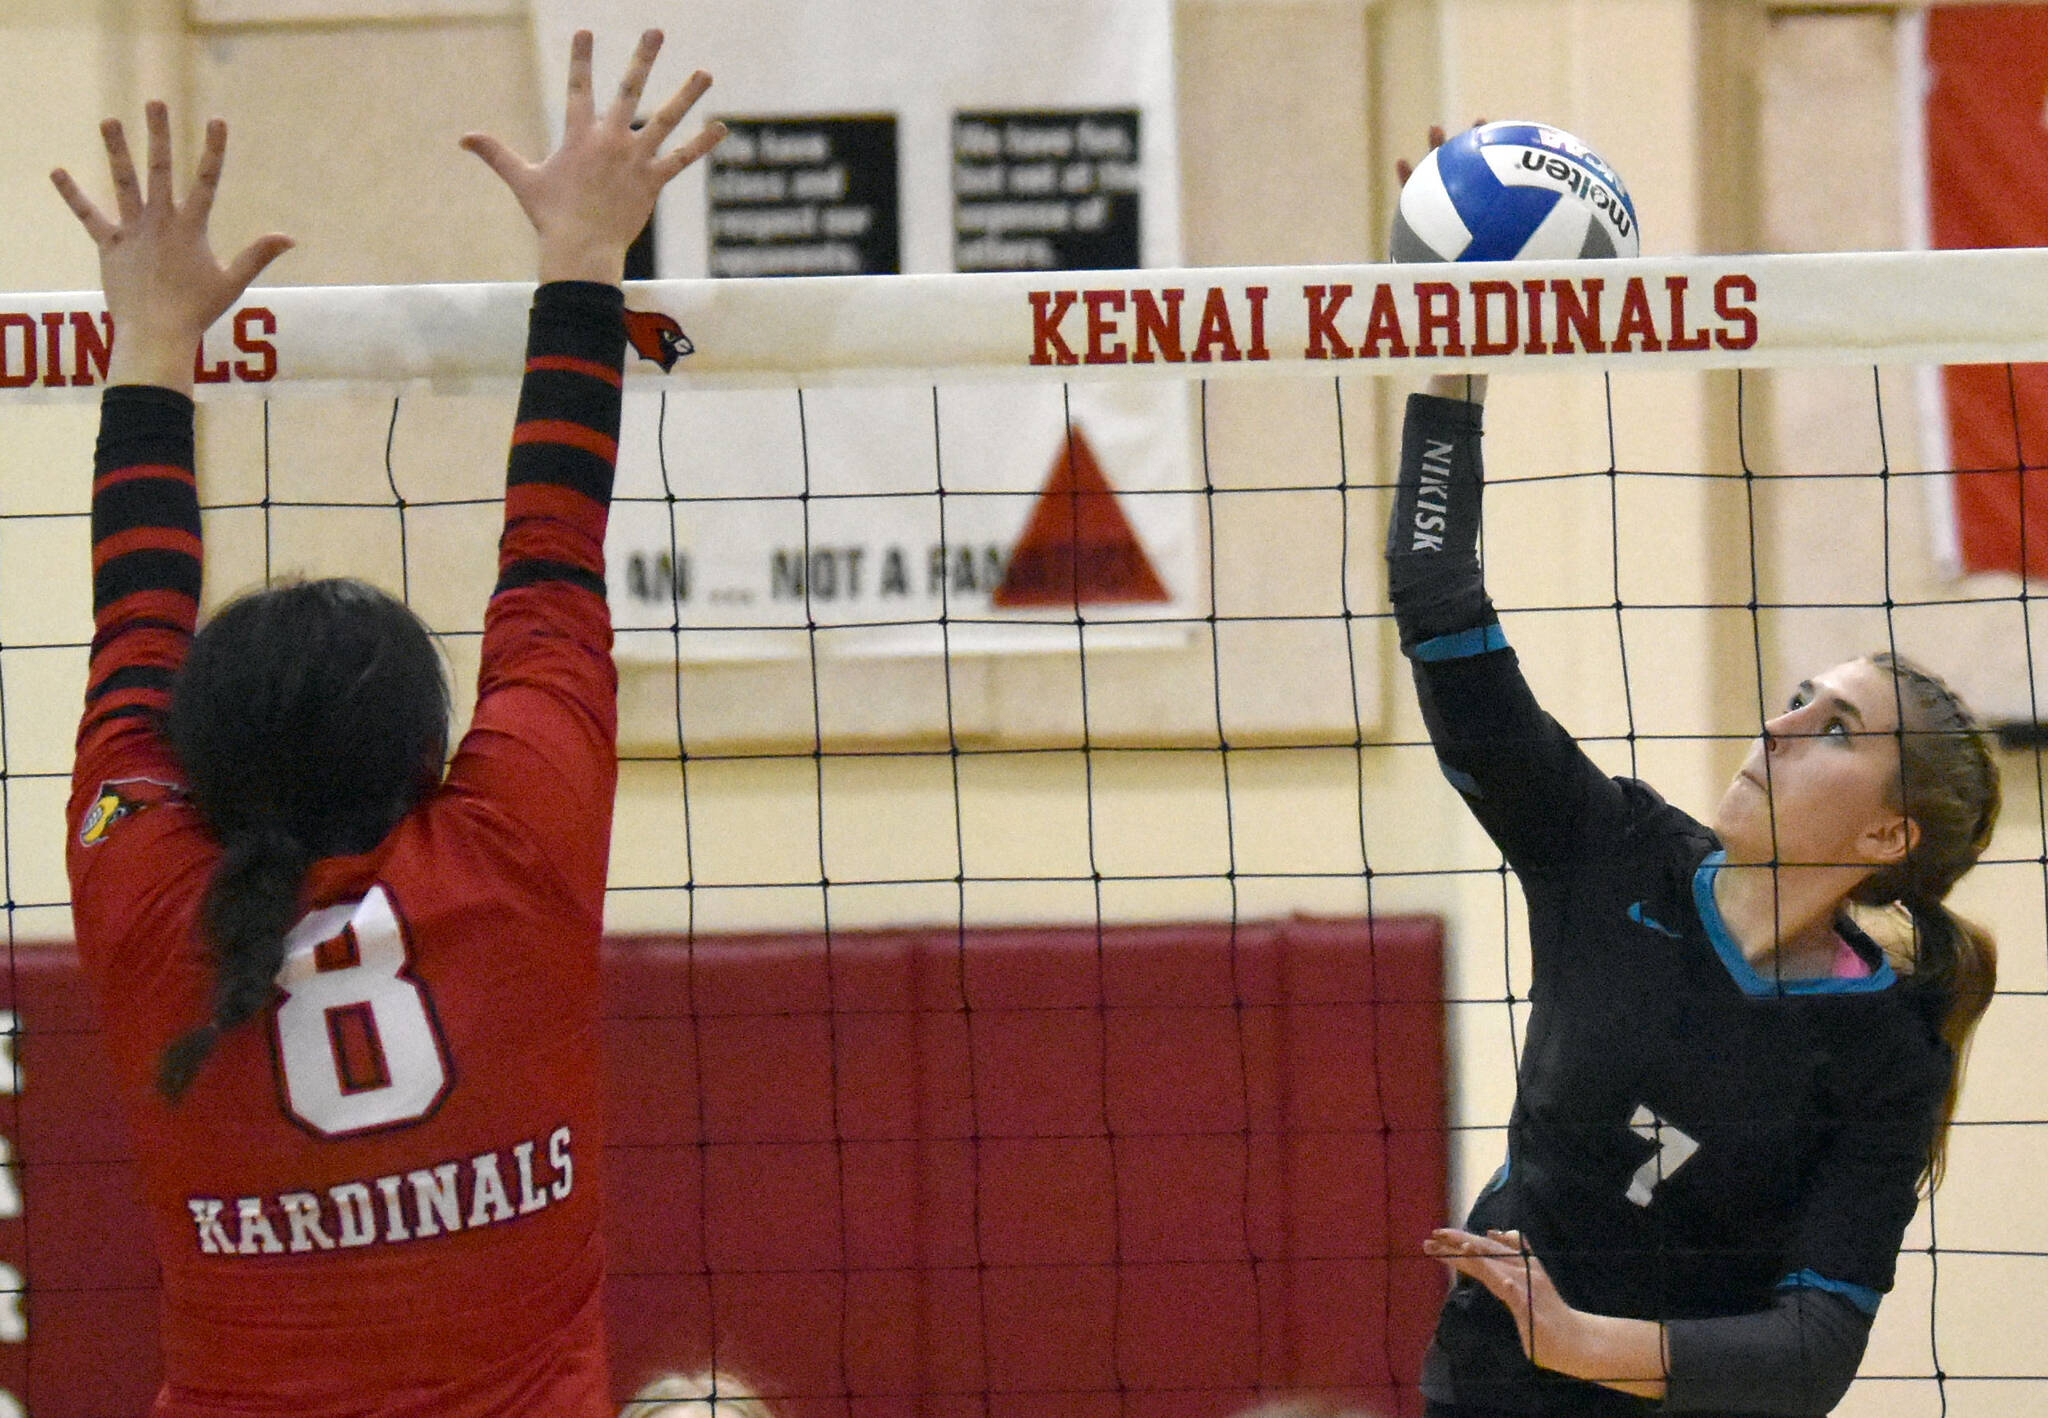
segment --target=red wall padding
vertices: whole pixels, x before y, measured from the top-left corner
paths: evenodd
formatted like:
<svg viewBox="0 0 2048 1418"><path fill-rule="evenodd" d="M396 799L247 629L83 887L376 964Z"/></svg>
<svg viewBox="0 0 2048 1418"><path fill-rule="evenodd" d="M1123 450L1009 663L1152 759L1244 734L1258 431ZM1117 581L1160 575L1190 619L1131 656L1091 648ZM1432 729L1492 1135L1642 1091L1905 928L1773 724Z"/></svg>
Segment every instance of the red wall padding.
<svg viewBox="0 0 2048 1418"><path fill-rule="evenodd" d="M1444 1280L1418 1245L1446 1208L1441 925L1429 918L1123 928L890 931L791 936L617 939L607 944L611 1258L608 1308L621 1393L658 1371L719 1365L751 1376L786 1418L1043 1418L1212 1418L1272 1391L1309 1391L1405 1414ZM154 1265L75 958L67 948L18 949L11 983L22 1087L0 1112L17 1161L23 1214L0 1221L0 1257L28 1276L28 1342L0 1345L0 1386L27 1399L35 1418L138 1418L155 1388Z"/></svg>

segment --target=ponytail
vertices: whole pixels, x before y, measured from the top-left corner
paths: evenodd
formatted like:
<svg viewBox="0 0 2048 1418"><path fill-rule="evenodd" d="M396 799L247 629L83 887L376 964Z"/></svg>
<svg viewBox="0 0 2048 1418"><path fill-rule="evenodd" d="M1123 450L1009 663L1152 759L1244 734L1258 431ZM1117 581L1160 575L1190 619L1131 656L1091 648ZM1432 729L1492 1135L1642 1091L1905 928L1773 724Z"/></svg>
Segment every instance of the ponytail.
<svg viewBox="0 0 2048 1418"><path fill-rule="evenodd" d="M1937 1116L1937 1128L1920 1182L1930 1194L1939 1185L1945 1172L1947 1138L1959 1098L1973 1032L1991 1002L1995 990L1997 959L1995 939L1987 929L1936 902L1927 913L1934 917L1936 931L1948 937L1945 949L1921 951L1918 977L1942 1004L1936 1030L1954 1059L1949 1079Z"/></svg>
<svg viewBox="0 0 2048 1418"><path fill-rule="evenodd" d="M203 901L200 923L217 965L212 1013L207 1021L168 1044L159 1058L157 1085L161 1095L174 1101L184 1093L222 1034L257 1014L271 999L275 978L284 961L285 941L299 914L299 894L312 857L290 833L268 825L240 832L227 839Z"/></svg>
<svg viewBox="0 0 2048 1418"><path fill-rule="evenodd" d="M1973 1033L1995 992L1997 957L1995 937L1984 927L1938 902L1894 902L1887 909L1852 903L1849 917L1880 949L1924 1010L1929 1023L1949 1052L1952 1065L1920 1183L1929 1193L1938 1186L1945 1171L1947 1136L1958 1102Z"/></svg>
<svg viewBox="0 0 2048 1418"><path fill-rule="evenodd" d="M197 633L175 682L164 729L192 800L222 849L196 923L217 967L209 1016L165 1048L159 1059L157 1089L170 1100L184 1093L222 1035L262 1012L271 1001L308 870L318 858L369 852L439 780L448 735L449 697L431 634L405 605L362 582L330 579L277 586L241 597L221 609Z"/></svg>
<svg viewBox="0 0 2048 1418"><path fill-rule="evenodd" d="M1872 874L1851 893L1851 902L1866 907L1888 907L1905 921L1886 951L1929 1004L1934 1027L1954 1060L1921 1181L1930 1192L1945 1172L1947 1136L1959 1098L1971 1036L1996 991L1996 943L1989 931L1945 906L1947 894L1988 848L2003 803L1999 774L1987 741L1959 696L1941 678L1893 653L1879 653L1870 661L1893 677L1899 708L1899 769L1890 804L1918 828L1915 843L1901 860Z"/></svg>

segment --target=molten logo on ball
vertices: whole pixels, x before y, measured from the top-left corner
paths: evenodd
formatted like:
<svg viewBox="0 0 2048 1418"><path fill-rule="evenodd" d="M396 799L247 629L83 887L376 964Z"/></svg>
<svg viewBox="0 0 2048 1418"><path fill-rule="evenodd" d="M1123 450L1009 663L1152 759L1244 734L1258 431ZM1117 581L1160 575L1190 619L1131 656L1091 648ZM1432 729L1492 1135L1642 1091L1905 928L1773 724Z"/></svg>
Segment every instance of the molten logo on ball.
<svg viewBox="0 0 2048 1418"><path fill-rule="evenodd" d="M1428 155L1404 184L1393 227L1390 252L1395 261L1462 261L1552 260L1638 255L1640 244L1636 215L1624 184L1613 168L1572 135L1546 125L1523 122L1492 123L1461 133Z"/></svg>

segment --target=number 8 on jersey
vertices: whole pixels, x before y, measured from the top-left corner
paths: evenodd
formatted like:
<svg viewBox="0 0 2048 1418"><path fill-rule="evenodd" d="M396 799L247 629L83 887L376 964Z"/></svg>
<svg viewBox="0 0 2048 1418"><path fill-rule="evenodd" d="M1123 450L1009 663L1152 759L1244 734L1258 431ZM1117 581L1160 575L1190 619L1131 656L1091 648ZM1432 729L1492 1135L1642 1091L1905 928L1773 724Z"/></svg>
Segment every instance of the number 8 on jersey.
<svg viewBox="0 0 2048 1418"><path fill-rule="evenodd" d="M275 1033L284 1110L299 1124L321 1137L339 1137L415 1121L433 1111L447 1091L449 1072L443 1043L424 986L406 974L407 948L400 920L385 889L377 884L358 902L337 904L302 918L285 940L285 961L275 981L286 996L275 1012Z"/></svg>

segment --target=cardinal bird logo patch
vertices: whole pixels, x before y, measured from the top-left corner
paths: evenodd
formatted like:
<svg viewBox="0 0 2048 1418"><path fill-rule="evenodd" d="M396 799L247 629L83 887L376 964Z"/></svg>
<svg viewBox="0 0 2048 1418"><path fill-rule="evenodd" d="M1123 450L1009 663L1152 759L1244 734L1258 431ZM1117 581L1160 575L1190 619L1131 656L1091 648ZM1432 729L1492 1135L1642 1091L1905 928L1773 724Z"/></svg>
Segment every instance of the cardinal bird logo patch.
<svg viewBox="0 0 2048 1418"><path fill-rule="evenodd" d="M634 350L643 358L658 365L665 372L670 371L679 359L694 353L694 345L677 320L668 314L627 309L624 313L628 338Z"/></svg>
<svg viewBox="0 0 2048 1418"><path fill-rule="evenodd" d="M81 822L78 835L81 846L91 847L102 841L117 822L137 812L181 798L184 792L178 786L144 778L103 781Z"/></svg>

